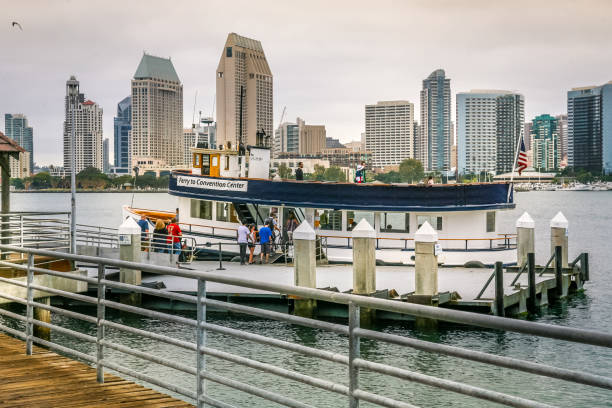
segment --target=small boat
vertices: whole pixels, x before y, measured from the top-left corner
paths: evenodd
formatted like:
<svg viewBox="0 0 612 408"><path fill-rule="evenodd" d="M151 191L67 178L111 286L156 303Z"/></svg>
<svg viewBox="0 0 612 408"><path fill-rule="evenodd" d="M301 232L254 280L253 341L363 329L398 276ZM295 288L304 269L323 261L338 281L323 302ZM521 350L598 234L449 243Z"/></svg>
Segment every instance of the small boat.
<svg viewBox="0 0 612 408"><path fill-rule="evenodd" d="M502 233L497 230L497 211L515 208L512 185L505 182L495 183L447 184L433 185L417 184L346 183L269 179L270 150L262 147L248 147L244 153L236 149L226 148L217 149L193 148L193 169L172 171L169 181L169 194L179 197L179 219L183 233L194 237L202 256L218 253L217 244L222 243L224 255L237 254L236 231L241 222L262 226L269 217L275 217L279 228L279 243L289 242L284 226L294 216L300 223L306 220L312 225L321 241L328 262L352 262L351 230L364 218L376 230L376 257L379 263L414 265L414 234L426 221L437 231L442 252L439 261L447 265L462 265L471 260L493 265L498 260L510 265L516 261L515 234ZM165 220L178 214L171 211L146 210L124 206L124 213L136 218L143 214L153 219L160 218Z"/></svg>

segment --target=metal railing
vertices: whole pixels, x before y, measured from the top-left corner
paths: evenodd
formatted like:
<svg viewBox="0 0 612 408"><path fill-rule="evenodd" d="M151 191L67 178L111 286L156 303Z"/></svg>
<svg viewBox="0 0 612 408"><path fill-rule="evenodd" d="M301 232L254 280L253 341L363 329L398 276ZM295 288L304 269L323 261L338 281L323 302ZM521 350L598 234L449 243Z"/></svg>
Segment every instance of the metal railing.
<svg viewBox="0 0 612 408"><path fill-rule="evenodd" d="M0 213L0 230L2 235L1 239L3 244L19 246L25 248L36 248L54 250L70 250L70 213L66 212L12 212L10 213ZM23 259L22 255L18 256Z"/></svg>
<svg viewBox="0 0 612 408"><path fill-rule="evenodd" d="M219 274L128 262L118 260L4 246L0 246L2 250L27 254L28 265L15 266L28 274L25 282L0 277L0 282L27 288L26 300L1 292L0 297L26 306L25 316L2 309L0 315L25 323L25 333L0 323L0 330L25 340L27 354L31 354L34 343L83 360L96 366L98 382L104 382L104 369L109 369L176 393L197 402L198 407L209 406L227 408L233 405L211 398L207 393L204 380L213 382L290 407L312 407L308 403L234 378L227 378L207 369L206 360L212 358L253 369L344 396L350 408L357 408L362 400L383 407L415 407L411 403L394 399L365 390L360 382L360 371L364 370L508 406L519 407L551 407L546 404L529 399L530 391L524 389L524 396L506 394L493 390L420 373L409 369L367 360L360 355L360 339L367 339L490 365L560 380L612 390L612 378L577 370L566 369L516 358L503 356L392 334L360 328L360 309L374 309L484 328L502 330L612 349L612 334L595 331L497 317L384 299L251 280ZM348 325L316 320L207 298L206 286L209 281L339 304L348 305ZM348 336L349 345L346 355L206 322L207 307L305 326ZM205 339L207 331L316 358L349 368L349 375L345 383L330 381L210 347ZM197 282L197 296L188 295L112 281L105 278L105 268L110 266L192 279ZM150 318L172 322L196 329L196 343L137 328L107 319L106 311L110 308ZM107 328L121 331L137 337L159 341L196 353L195 361L190 365L115 343L104 335ZM116 302L106 297L108 288L194 304L198 307L195 319ZM107 349L116 350L134 357L194 376L196 381L193 389L182 387L165 378L140 372L108 359ZM55 257L98 265L96 278L74 275L34 267L34 256ZM33 284L35 273L74 279L98 286L96 296L83 295ZM34 307L97 325L95 337L33 318ZM34 336L34 324L97 345L94 356ZM96 317L34 301L34 289L94 305L97 311Z"/></svg>

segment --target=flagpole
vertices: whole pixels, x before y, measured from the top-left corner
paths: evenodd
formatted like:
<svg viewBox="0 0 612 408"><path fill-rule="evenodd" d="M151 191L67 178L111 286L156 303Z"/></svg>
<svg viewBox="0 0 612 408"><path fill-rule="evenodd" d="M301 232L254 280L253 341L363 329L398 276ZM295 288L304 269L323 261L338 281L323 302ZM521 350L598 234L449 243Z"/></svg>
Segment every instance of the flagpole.
<svg viewBox="0 0 612 408"><path fill-rule="evenodd" d="M524 136L525 135L521 135L518 139L517 146L516 145L515 155L513 163L513 166L511 174L510 184L507 195L507 204L509 201L511 192L513 189L513 179L516 163L518 158L519 148L521 141Z"/></svg>

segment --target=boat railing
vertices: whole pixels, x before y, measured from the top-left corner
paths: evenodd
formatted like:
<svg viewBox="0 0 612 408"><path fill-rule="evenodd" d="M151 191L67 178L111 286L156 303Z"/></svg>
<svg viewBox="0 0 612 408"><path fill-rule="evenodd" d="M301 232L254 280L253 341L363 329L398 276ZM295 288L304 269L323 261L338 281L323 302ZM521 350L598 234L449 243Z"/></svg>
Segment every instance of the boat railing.
<svg viewBox="0 0 612 408"><path fill-rule="evenodd" d="M198 406L233 407L230 396L219 402L210 392L213 383L289 407L311 407L307 400L299 400L292 390L298 383L326 393L324 398L335 406L358 407L361 402L388 407L414 407L414 382L481 401L516 407L551 407L538 399L545 398L538 388L546 378L553 386L560 380L576 385L564 387L570 390L585 385L612 391L612 378L589 368L562 368L523 358L498 354L419 338L383 332L361 326L361 318L372 311L377 310L467 326L515 333L513 342L533 342L533 337L562 340L553 344L557 350L582 350L577 345L588 345L601 348L599 366L606 367L610 356L605 350L612 348L612 333L473 313L394 300L246 279L221 273L206 272L51 251L0 245L0 251L25 254L28 264L13 266L26 275L26 280L1 277L0 298L25 306L22 311L0 308L0 330L26 341L26 354L32 355L33 343L87 362L96 367L98 382L103 383L105 370L111 370L180 395ZM489 381L474 386L460 380L434 376L420 368L396 361L392 364L371 353L365 353L360 342L365 341L398 347L401 354L426 353L477 362L475 376L488 376L492 367L502 368L511 374L533 376L519 392L508 393L500 383ZM207 286L210 282L265 291L294 299L309 299L347 306L348 324L318 320L207 297ZM346 339L335 343L332 350L270 337L268 333L259 334L210 322L206 316L209 308L316 329ZM196 294L179 293L157 288L118 282L106 278L108 267L138 270L149 273L191 279L198 285ZM150 299L158 298L195 305L197 312L194 316L159 311L136 304L120 303L109 296L110 289L139 294ZM274 358L277 349L326 362L339 368L345 377L321 378L318 364L309 364L299 371L280 365L287 360ZM97 275L91 277L39 268L34 265L34 258L41 256L97 265ZM46 286L38 278L41 274L84 282L98 289L93 294L74 293ZM189 329L193 337L182 339L157 332L158 324L142 326L138 320L124 318L126 313L171 323ZM255 343L265 348L256 357L236 354L230 346L238 342ZM95 335L59 324L74 319L90 323L95 329ZM152 340L171 346L161 355L139 347ZM68 318L43 321L35 317L35 307ZM46 340L35 335L34 326L47 328L60 335ZM239 368L231 379L219 373L218 367L228 363ZM389 394L384 380L387 376L403 383L396 393ZM211 346L211 335L233 338L222 349ZM40 296L59 296L69 301L51 305L38 300ZM278 378L271 387L269 378L253 377L244 367ZM70 307L70 300L91 305L93 313L83 313L87 309ZM117 342L117 332L126 333L132 340L128 345ZM9 285L16 286L26 293L21 297L9 292ZM159 366L180 374L164 376L152 374L161 372ZM63 341L67 336L78 340L78 350ZM114 351L129 355L130 359L113 357ZM589 388L581 387L582 398L588 398ZM185 352L194 354L191 364L184 358ZM84 351L83 343L92 345L89 352ZM154 365L149 374L143 364ZM123 314L108 313L112 310Z"/></svg>

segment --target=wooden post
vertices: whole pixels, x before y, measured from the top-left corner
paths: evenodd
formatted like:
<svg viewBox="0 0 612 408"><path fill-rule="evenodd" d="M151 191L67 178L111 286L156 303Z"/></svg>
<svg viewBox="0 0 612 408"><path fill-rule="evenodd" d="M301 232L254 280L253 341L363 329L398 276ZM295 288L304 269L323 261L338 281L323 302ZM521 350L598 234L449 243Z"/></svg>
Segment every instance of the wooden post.
<svg viewBox="0 0 612 408"><path fill-rule="evenodd" d="M41 321L47 323L51 323L51 314L50 310L34 307L33 310L33 319ZM34 336L47 341L51 340L51 328L41 326L34 324L33 329L33 334ZM45 297L37 300L38 303L41 303L46 305L50 305L50 297Z"/></svg>
<svg viewBox="0 0 612 408"><path fill-rule="evenodd" d="M296 229L293 233L294 252L295 256L294 269L294 282L296 286L312 288L316 288L316 258L315 254L316 238L315 232L308 221L304 220ZM294 299L294 314L299 316L313 318L316 306L316 300L312 299Z"/></svg>
<svg viewBox="0 0 612 408"><path fill-rule="evenodd" d="M583 269L584 280L588 282L590 278L589 273L589 268L588 253L582 253L583 257L582 259L581 266Z"/></svg>
<svg viewBox="0 0 612 408"><path fill-rule="evenodd" d="M355 227L352 231L353 245L353 294L371 296L376 290L376 252L375 248L376 232L366 220L362 219ZM361 308L360 317L360 322L363 327L371 327L375 317L375 309Z"/></svg>
<svg viewBox="0 0 612 408"><path fill-rule="evenodd" d="M504 297L503 266L502 262L499 261L495 263L495 297L496 315L503 317L505 316Z"/></svg>
<svg viewBox="0 0 612 408"><path fill-rule="evenodd" d="M137 223L129 216L119 227L118 231L119 235L120 259L124 261L136 262L140 262L141 258L141 230ZM120 282L135 285L141 285L141 271L132 269L120 268ZM141 293L134 292L120 295L120 299L121 303L138 306L141 304Z"/></svg>
<svg viewBox="0 0 612 408"><path fill-rule="evenodd" d="M522 216L516 221L517 237L517 266L522 267L527 261L527 254L531 252L535 252L535 235L534 231L535 227L535 223L531 217L527 212L524 212Z"/></svg>
<svg viewBox="0 0 612 408"><path fill-rule="evenodd" d="M556 286L555 291L557 298L561 298L563 295L563 286L562 263L562 246L555 246L555 276Z"/></svg>
<svg viewBox="0 0 612 408"><path fill-rule="evenodd" d="M556 247L561 245L562 249L562 264L563 268L568 268L568 221L563 214L559 211L553 218L550 223L551 231L550 235L551 243L551 254L554 253ZM556 259L552 265L554 267L556 263Z"/></svg>
<svg viewBox="0 0 612 408"><path fill-rule="evenodd" d="M528 253L528 262L527 266L528 278L528 291L527 308L529 313L535 313L536 309L536 281L535 258L535 253Z"/></svg>
<svg viewBox="0 0 612 408"><path fill-rule="evenodd" d="M430 298L427 304L432 304L431 298L438 293L438 262L435 247L438 241L438 236L436 232L427 221L418 229L414 236L415 246L415 295L426 296Z"/></svg>
<svg viewBox="0 0 612 408"><path fill-rule="evenodd" d="M8 245L10 242L8 238L10 234L9 232L10 226L8 225L9 221L8 213L10 212L10 175L9 154L4 153L0 155L1 179L1 198L2 224L1 231L2 241L2 245ZM4 253L2 253L1 259L6 259L8 255Z"/></svg>

